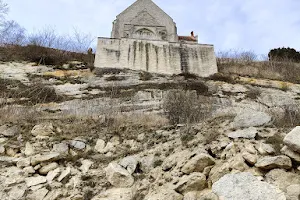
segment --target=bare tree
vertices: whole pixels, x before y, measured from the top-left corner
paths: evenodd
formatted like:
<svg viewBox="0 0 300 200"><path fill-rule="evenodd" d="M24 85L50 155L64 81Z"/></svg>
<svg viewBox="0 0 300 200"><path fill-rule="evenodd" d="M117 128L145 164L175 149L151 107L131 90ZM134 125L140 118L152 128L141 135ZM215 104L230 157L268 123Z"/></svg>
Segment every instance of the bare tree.
<svg viewBox="0 0 300 200"><path fill-rule="evenodd" d="M4 0L0 0L0 22L2 22L5 18L6 13L7 15L8 9L8 5L4 2L2 1Z"/></svg>
<svg viewBox="0 0 300 200"><path fill-rule="evenodd" d="M50 27L45 27L45 28L41 30L36 33L33 33L28 36L28 41L26 42L30 45L34 45L46 47L53 48L55 48L55 46L57 39L58 36L56 34L54 28Z"/></svg>
<svg viewBox="0 0 300 200"><path fill-rule="evenodd" d="M94 37L90 34L87 34L78 30L79 29L74 28L74 31L72 36L71 37L70 41L71 45L72 45L70 50L77 52L86 53L90 47L93 41L94 41Z"/></svg>
<svg viewBox="0 0 300 200"><path fill-rule="evenodd" d="M9 44L16 45L23 45L25 41L26 36L25 33L25 29L19 25L19 24L12 20L10 21L5 21L2 26L2 28L0 34L0 44L5 45Z"/></svg>

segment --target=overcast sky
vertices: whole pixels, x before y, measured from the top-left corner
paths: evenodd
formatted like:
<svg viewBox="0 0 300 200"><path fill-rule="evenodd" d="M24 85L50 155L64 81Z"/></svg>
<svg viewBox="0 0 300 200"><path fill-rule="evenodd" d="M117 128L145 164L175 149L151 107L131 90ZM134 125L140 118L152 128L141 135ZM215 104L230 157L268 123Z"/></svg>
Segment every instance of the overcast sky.
<svg viewBox="0 0 300 200"><path fill-rule="evenodd" d="M296 48L299 52L300 48L300 0L192 0L152 0L174 19L177 25L178 35L188 35L192 30L199 35L199 43L214 44L216 49L215 51L233 49L252 50L258 54L267 54L270 49L284 46ZM97 36L109 37L112 26L112 22L116 16L136 0L4 0L10 6L9 18L15 20L29 31L37 30L49 25L57 29L60 34L66 34L71 33L74 27Z"/></svg>

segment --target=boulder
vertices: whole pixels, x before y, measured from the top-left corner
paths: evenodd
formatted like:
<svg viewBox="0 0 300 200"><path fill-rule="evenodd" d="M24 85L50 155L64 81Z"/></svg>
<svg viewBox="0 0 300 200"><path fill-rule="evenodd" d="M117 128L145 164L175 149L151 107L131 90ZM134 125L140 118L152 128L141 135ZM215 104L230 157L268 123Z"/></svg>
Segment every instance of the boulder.
<svg viewBox="0 0 300 200"><path fill-rule="evenodd" d="M104 153L105 144L106 144L104 140L100 139L98 139L94 148L95 151L100 153Z"/></svg>
<svg viewBox="0 0 300 200"><path fill-rule="evenodd" d="M34 177L31 177L25 178L25 180L27 187L29 187L37 185L44 183L48 182L47 181L47 179L43 176L38 176Z"/></svg>
<svg viewBox="0 0 300 200"><path fill-rule="evenodd" d="M68 155L69 153L69 148L68 144L64 143L60 143L58 144L54 144L52 150L52 152L59 153L59 154L65 156L63 155Z"/></svg>
<svg viewBox="0 0 300 200"><path fill-rule="evenodd" d="M19 134L20 133L20 129L19 127L15 125L16 126L2 125L4 126L0 126L0 135L2 135L6 137L13 137Z"/></svg>
<svg viewBox="0 0 300 200"><path fill-rule="evenodd" d="M135 156L130 156L123 158L119 163L119 165L126 169L130 174L133 174L138 164L138 158Z"/></svg>
<svg viewBox="0 0 300 200"><path fill-rule="evenodd" d="M247 109L247 112L242 112L238 113L233 122L232 125L233 128L241 128L254 127L258 127L266 124L270 122L271 120L271 116L266 113L249 109Z"/></svg>
<svg viewBox="0 0 300 200"><path fill-rule="evenodd" d="M26 156L30 156L34 154L34 147L30 144L32 143L26 142L25 147L24 153Z"/></svg>
<svg viewBox="0 0 300 200"><path fill-rule="evenodd" d="M93 165L94 162L90 160L82 160L81 163L82 164L80 168L80 169L83 173L87 173L92 165Z"/></svg>
<svg viewBox="0 0 300 200"><path fill-rule="evenodd" d="M267 200L286 200L284 193L277 188L265 182L260 181L254 176L250 173L246 172L234 174L228 174L221 178L220 180L213 184L212 189L213 192L218 195L220 199L225 200Z"/></svg>
<svg viewBox="0 0 300 200"><path fill-rule="evenodd" d="M293 160L299 163L300 163L300 153L294 151L288 147L286 146L285 146L281 149L281 153L289 157Z"/></svg>
<svg viewBox="0 0 300 200"><path fill-rule="evenodd" d="M28 158L24 158L20 159L17 163L17 167L22 168L30 166L31 160L31 159L29 156Z"/></svg>
<svg viewBox="0 0 300 200"><path fill-rule="evenodd" d="M42 188L40 189L39 189L35 191L34 191L28 195L27 194L27 198L25 199L34 200L43 200L46 196L49 191L50 190L45 189L47 188Z"/></svg>
<svg viewBox="0 0 300 200"><path fill-rule="evenodd" d="M55 134L54 132L54 128L52 124L53 123L40 123L42 124L35 125L31 131L31 134L34 136L49 136Z"/></svg>
<svg viewBox="0 0 300 200"><path fill-rule="evenodd" d="M5 153L5 148L1 143L0 145L0 155L6 154Z"/></svg>
<svg viewBox="0 0 300 200"><path fill-rule="evenodd" d="M31 160L31 165L35 166L36 165L43 162L47 162L54 161L58 159L59 159L60 154L58 153L47 153L49 154L41 155L40 154L32 157Z"/></svg>
<svg viewBox="0 0 300 200"><path fill-rule="evenodd" d="M27 166L29 167L25 167L23 170L23 172L27 173L28 174L34 174L35 172L34 168L31 166Z"/></svg>
<svg viewBox="0 0 300 200"><path fill-rule="evenodd" d="M276 186L283 191L286 192L287 187L290 185L296 184L300 184L300 175L295 173L284 171L286 170L280 169L275 169L273 170L272 170L265 175L265 180L269 183Z"/></svg>
<svg viewBox="0 0 300 200"><path fill-rule="evenodd" d="M71 146L76 149L79 150L83 150L87 147L86 146L85 142L77 140L73 140L70 142L70 146Z"/></svg>
<svg viewBox="0 0 300 200"><path fill-rule="evenodd" d="M196 172L189 175L183 176L176 185L175 187L175 191L182 194L192 191L200 191L206 188L206 177L204 174L197 172Z"/></svg>
<svg viewBox="0 0 300 200"><path fill-rule="evenodd" d="M257 133L258 133L257 129L254 127L249 127L249 128L241 130L239 130L232 132L228 134L228 137L234 139L238 138L253 139L255 138Z"/></svg>
<svg viewBox="0 0 300 200"><path fill-rule="evenodd" d="M182 195L171 189L166 187L167 188L162 188L157 191L151 192L143 199L145 200L183 200L183 195Z"/></svg>
<svg viewBox="0 0 300 200"><path fill-rule="evenodd" d="M134 179L128 171L116 163L110 163L105 169L107 179L113 186L118 187L125 188L130 187L133 185L134 181Z"/></svg>
<svg viewBox="0 0 300 200"><path fill-rule="evenodd" d="M285 145L289 147L291 149L299 153L300 153L300 126L296 126L298 127L295 127L292 131L287 134L283 141Z"/></svg>
<svg viewBox="0 0 300 200"><path fill-rule="evenodd" d="M58 166L59 165L55 162L54 162L52 163L51 163L47 165L46 165L39 169L39 173L43 175L47 175L49 171L55 170Z"/></svg>
<svg viewBox="0 0 300 200"><path fill-rule="evenodd" d="M277 156L273 157L267 156L260 159L259 159L255 165L257 167L261 169L268 170L274 169L275 168L279 168L288 169L292 168L292 162L290 158L282 155L283 156Z"/></svg>
<svg viewBox="0 0 300 200"><path fill-rule="evenodd" d="M263 143L262 141L258 146L257 144L257 149L260 154L263 155L274 154L276 152L272 145Z"/></svg>
<svg viewBox="0 0 300 200"><path fill-rule="evenodd" d="M63 170L59 177L56 179L60 182L64 179L68 177L71 173L71 169L72 168L68 167L64 170Z"/></svg>
<svg viewBox="0 0 300 200"><path fill-rule="evenodd" d="M254 165L257 161L257 155L248 153L249 152L244 152L242 155L242 156L245 160L247 162L252 165Z"/></svg>
<svg viewBox="0 0 300 200"><path fill-rule="evenodd" d="M300 185L298 184L296 185L291 185L287 187L287 193L286 191L287 196L287 200L299 200L300 196Z"/></svg>
<svg viewBox="0 0 300 200"><path fill-rule="evenodd" d="M213 157L212 157L208 154L201 153L192 158L182 167L181 171L187 174L189 174L193 172L203 172L203 170L207 167L215 164L215 161Z"/></svg>
<svg viewBox="0 0 300 200"><path fill-rule="evenodd" d="M17 185L12 188L9 192L9 199L12 200L18 200L22 199L22 198L24 195L26 191L26 185L24 184L19 184L21 185Z"/></svg>
<svg viewBox="0 0 300 200"><path fill-rule="evenodd" d="M59 169L61 168L56 168L55 170L49 171L46 177L48 183L51 183L55 178L59 176L61 170Z"/></svg>

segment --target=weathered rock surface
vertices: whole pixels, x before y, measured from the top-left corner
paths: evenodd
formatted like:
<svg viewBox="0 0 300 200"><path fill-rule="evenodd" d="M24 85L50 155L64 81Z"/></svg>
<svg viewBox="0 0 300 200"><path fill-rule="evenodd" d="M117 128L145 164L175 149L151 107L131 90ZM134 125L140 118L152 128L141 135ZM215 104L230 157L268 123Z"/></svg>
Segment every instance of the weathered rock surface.
<svg viewBox="0 0 300 200"><path fill-rule="evenodd" d="M1 127L0 125L0 135L2 135L6 137L13 137L19 134L20 132L20 131L19 127L15 125L13 126L6 125L2 125Z"/></svg>
<svg viewBox="0 0 300 200"><path fill-rule="evenodd" d="M47 181L47 179L43 176L37 176L35 177L29 177L25 179L25 180L27 187L29 187L44 183L48 182Z"/></svg>
<svg viewBox="0 0 300 200"><path fill-rule="evenodd" d="M55 161L55 160L59 159L60 154L58 153L50 153L48 154L42 155L38 155L31 157L31 164L34 166L40 163L45 162Z"/></svg>
<svg viewBox="0 0 300 200"><path fill-rule="evenodd" d="M228 134L228 137L234 139L238 138L253 139L255 138L257 133L258 133L257 129L254 127L248 127L250 128L235 131Z"/></svg>
<svg viewBox="0 0 300 200"><path fill-rule="evenodd" d="M108 180L113 186L118 187L127 188L125 187L130 187L133 185L134 181L134 179L128 171L116 163L111 163L105 168L106 174L106 176Z"/></svg>
<svg viewBox="0 0 300 200"><path fill-rule="evenodd" d="M176 183L175 191L181 194L183 194L192 191L200 191L206 188L206 177L204 174L197 172L196 172L186 176L183 176L177 184Z"/></svg>
<svg viewBox="0 0 300 200"><path fill-rule="evenodd" d="M47 165L46 165L39 169L39 173L43 175L47 175L49 171L55 170L58 166L58 164L54 162L55 163L51 163Z"/></svg>
<svg viewBox="0 0 300 200"><path fill-rule="evenodd" d="M133 174L138 164L138 158L137 158L133 156L129 156L124 158L119 162L119 165L126 169L130 174Z"/></svg>
<svg viewBox="0 0 300 200"><path fill-rule="evenodd" d="M281 149L281 153L283 153L285 155L289 157L293 160L297 162L300 162L300 153L294 151L288 147L286 146L285 146Z"/></svg>
<svg viewBox="0 0 300 200"><path fill-rule="evenodd" d="M131 188L113 188L108 190L94 197L92 200L132 200L134 196L134 194Z"/></svg>
<svg viewBox="0 0 300 200"><path fill-rule="evenodd" d="M293 150L298 152L299 154L300 152L300 126L296 126L298 127L295 127L292 131L287 134L283 141L286 145L287 146Z"/></svg>
<svg viewBox="0 0 300 200"><path fill-rule="evenodd" d="M161 188L161 189L155 192L152 192L147 195L144 199L145 200L183 200L183 195L182 195L171 189L167 188Z"/></svg>
<svg viewBox="0 0 300 200"><path fill-rule="evenodd" d="M290 185L296 184L300 184L300 175L290 172L285 171L287 170L279 169L274 169L267 173L265 176L266 181L271 184L276 186L283 191L286 192L287 187Z"/></svg>
<svg viewBox="0 0 300 200"><path fill-rule="evenodd" d="M287 187L287 200L299 200L300 196L300 186L299 184L295 185L297 184L293 185L291 185Z"/></svg>
<svg viewBox="0 0 300 200"><path fill-rule="evenodd" d="M203 172L203 170L207 167L215 164L214 158L207 154L202 154L204 153L200 154L199 154L192 158L182 167L181 171L187 174L194 172Z"/></svg>
<svg viewBox="0 0 300 200"><path fill-rule="evenodd" d="M267 156L268 157L264 157L260 159L259 159L255 165L257 167L266 170L268 170L276 168L290 169L292 166L292 162L290 158L286 156L277 156L273 157Z"/></svg>
<svg viewBox="0 0 300 200"><path fill-rule="evenodd" d="M256 127L261 126L266 124L270 122L271 120L271 116L267 114L266 113L248 109L249 110L240 113L235 117L233 122L232 125L235 128L239 128Z"/></svg>
<svg viewBox="0 0 300 200"><path fill-rule="evenodd" d="M49 136L54 134L54 128L52 124L53 123L44 123L36 125L35 125L31 131L32 135L35 136Z"/></svg>
<svg viewBox="0 0 300 200"><path fill-rule="evenodd" d="M256 177L249 173L244 172L242 173L232 174L228 174L221 178L220 180L213 184L212 189L214 193L218 195L220 199L225 200L267 200L265 199L272 200L286 200L284 193L275 187L265 182L259 181Z"/></svg>

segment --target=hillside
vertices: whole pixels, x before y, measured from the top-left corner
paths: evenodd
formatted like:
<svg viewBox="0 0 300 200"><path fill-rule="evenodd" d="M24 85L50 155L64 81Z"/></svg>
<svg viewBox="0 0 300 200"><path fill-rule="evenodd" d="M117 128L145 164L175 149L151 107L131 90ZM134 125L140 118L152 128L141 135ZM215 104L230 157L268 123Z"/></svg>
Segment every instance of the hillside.
<svg viewBox="0 0 300 200"><path fill-rule="evenodd" d="M295 200L300 199L300 134L299 126L300 85L295 81L254 74L246 76L233 68L222 69L223 74L217 74L209 78L201 78L188 74L168 76L137 71L110 69L87 69L81 62L72 62L59 67L38 65L26 62L2 62L0 66L0 184L0 199L95 200L226 200L244 199Z"/></svg>

